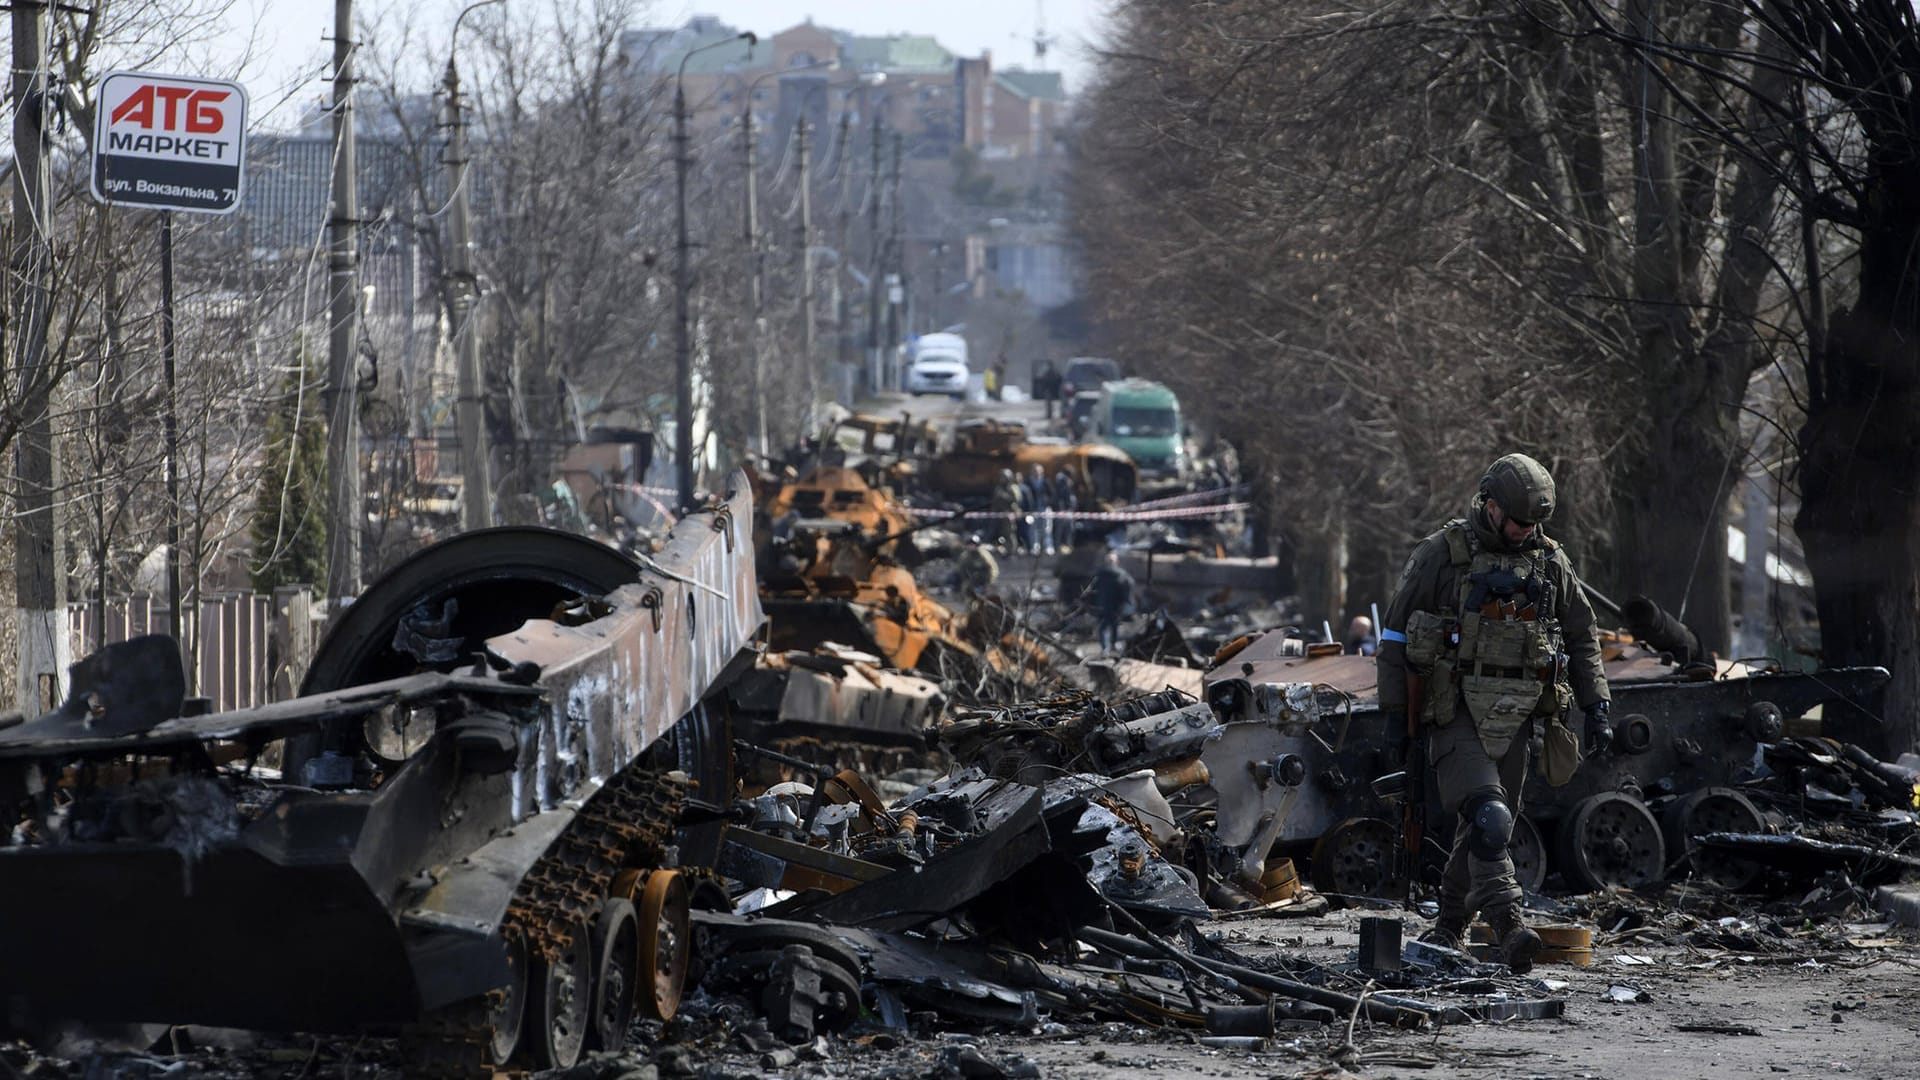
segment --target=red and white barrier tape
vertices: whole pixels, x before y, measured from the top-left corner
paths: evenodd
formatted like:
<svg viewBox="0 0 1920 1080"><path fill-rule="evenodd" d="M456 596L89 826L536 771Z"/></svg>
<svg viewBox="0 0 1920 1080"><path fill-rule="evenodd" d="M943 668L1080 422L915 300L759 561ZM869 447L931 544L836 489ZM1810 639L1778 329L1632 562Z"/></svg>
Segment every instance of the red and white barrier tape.
<svg viewBox="0 0 1920 1080"><path fill-rule="evenodd" d="M1031 515L1044 516L1056 521L1132 522L1205 518L1225 515L1247 509L1251 503L1242 501L1185 507L1179 504L1218 497L1234 489L1217 488L1206 491L1187 493L1132 505L1120 511L1050 511L1028 512L986 511L955 511L927 508L907 508L909 513L918 517L935 519L994 520L1016 519ZM674 516L668 506L661 503L660 498L677 498L675 490L627 483L605 485L644 497L662 514L670 518Z"/></svg>
<svg viewBox="0 0 1920 1080"><path fill-rule="evenodd" d="M972 521L1017 520L1032 516L1044 520L1063 521L1128 522L1189 519L1221 516L1249 508L1247 501L1206 506L1143 510L1133 509L1106 512L1066 511L1059 512L959 511L913 508L908 511L915 516L938 519L962 519Z"/></svg>

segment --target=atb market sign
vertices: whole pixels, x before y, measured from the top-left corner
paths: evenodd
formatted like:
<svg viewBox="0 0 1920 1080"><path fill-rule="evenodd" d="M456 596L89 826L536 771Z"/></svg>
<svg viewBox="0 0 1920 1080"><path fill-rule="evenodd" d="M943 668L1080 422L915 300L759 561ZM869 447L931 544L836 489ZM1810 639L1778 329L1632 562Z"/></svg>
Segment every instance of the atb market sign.
<svg viewBox="0 0 1920 1080"><path fill-rule="evenodd" d="M238 208L243 183L246 100L244 88L233 82L138 72L112 72L101 79L95 128L92 191L104 203L155 209L224 214Z"/></svg>

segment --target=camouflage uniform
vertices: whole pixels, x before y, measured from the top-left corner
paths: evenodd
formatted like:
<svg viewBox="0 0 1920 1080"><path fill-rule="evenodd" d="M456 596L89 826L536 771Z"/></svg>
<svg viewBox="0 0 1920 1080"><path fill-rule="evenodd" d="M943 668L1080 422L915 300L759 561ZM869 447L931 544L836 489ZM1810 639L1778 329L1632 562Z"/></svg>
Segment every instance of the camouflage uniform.
<svg viewBox="0 0 1920 1080"><path fill-rule="evenodd" d="M1442 884L1437 940L1457 939L1476 912L1483 912L1502 936L1518 932L1537 941L1519 922L1519 889L1508 848L1526 774L1530 737L1541 723L1562 724L1572 702L1604 721L1608 696L1593 613L1564 549L1537 529L1515 546L1492 521L1486 504L1490 485L1499 504L1519 506L1536 523L1552 514L1553 485L1543 466L1513 454L1490 469L1465 519L1453 520L1415 547L1385 613L1377 659L1381 708L1389 717L1406 715L1409 669L1425 678L1421 719L1427 742L1427 778L1440 806L1454 823L1452 845ZM1517 459L1518 476L1544 491L1544 498L1524 484L1508 484L1503 498L1500 481L1513 479L1501 466Z"/></svg>

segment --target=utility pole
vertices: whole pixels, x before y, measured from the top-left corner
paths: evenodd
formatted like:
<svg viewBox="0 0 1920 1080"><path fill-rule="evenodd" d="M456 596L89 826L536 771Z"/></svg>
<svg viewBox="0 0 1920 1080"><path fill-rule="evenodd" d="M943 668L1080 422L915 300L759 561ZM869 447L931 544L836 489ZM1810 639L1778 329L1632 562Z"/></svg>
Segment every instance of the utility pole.
<svg viewBox="0 0 1920 1080"><path fill-rule="evenodd" d="M882 295L883 277L880 222L881 206L881 170L882 152L880 111L877 102L872 107L870 147L870 183L868 196L870 253L868 291L868 342L869 352L868 375L870 392L880 390L880 323L879 308Z"/></svg>
<svg viewBox="0 0 1920 1080"><path fill-rule="evenodd" d="M936 332L944 328L942 316L945 307L944 296L944 278L945 262L949 247L946 241L942 239L933 242L929 248L932 264L931 268L933 289L931 298L928 330Z"/></svg>
<svg viewBox="0 0 1920 1080"><path fill-rule="evenodd" d="M692 373L689 296L690 290L690 255L686 203L686 184L690 161L686 100L681 79L676 79L673 134L677 213L676 219L675 305L676 413L675 454L678 512L685 514L694 508Z"/></svg>
<svg viewBox="0 0 1920 1080"><path fill-rule="evenodd" d="M803 108L797 131L797 164L799 189L798 236L801 341L805 402L809 425L817 397L814 346L815 335L814 316L815 298L812 259L812 224L810 186L810 126L806 120Z"/></svg>
<svg viewBox="0 0 1920 1080"><path fill-rule="evenodd" d="M64 539L58 526L54 493L61 488L61 469L51 425L52 375L45 358L51 271L49 176L44 150L47 91L46 5L40 0L15 0L11 6L14 181L9 310L12 352L8 360L22 387L23 424L18 437L14 497L17 516L15 561L18 646L16 702L29 718L51 710L62 700L71 649L66 604Z"/></svg>
<svg viewBox="0 0 1920 1080"><path fill-rule="evenodd" d="M683 514L695 508L694 495L692 359L690 333L690 299L691 279L686 186L691 160L684 78L687 61L699 53L745 40L750 53L758 38L751 30L733 37L691 49L681 57L675 79L673 140L676 188L676 252L675 275L676 355L676 433L675 444L678 509Z"/></svg>
<svg viewBox="0 0 1920 1080"><path fill-rule="evenodd" d="M756 144L752 106L754 91L749 83L741 117L745 195L744 238L749 261L750 315L750 339L754 428L754 450L762 455L768 452L768 435L766 417L764 367L764 269L757 234L757 199Z"/></svg>
<svg viewBox="0 0 1920 1080"><path fill-rule="evenodd" d="M163 422L164 472L167 500L167 554L165 571L168 602L168 632L179 648L183 643L183 595L179 561L180 519L176 375L176 351L173 211L162 209L160 240L162 303L161 325L164 393L165 397ZM186 668L187 684L190 693L195 692L198 680L198 663L189 663ZM187 655L198 656L198 645Z"/></svg>
<svg viewBox="0 0 1920 1080"><path fill-rule="evenodd" d="M897 360L902 314L893 296L897 288L903 300L906 295L906 269L901 237L903 215L901 198L902 162L904 134L897 131L893 133L889 206L890 231L886 246L886 262L893 269L887 288L888 311L886 348L883 354L889 387L898 384Z"/></svg>
<svg viewBox="0 0 1920 1080"><path fill-rule="evenodd" d="M470 206L469 155L455 55L450 51L445 80L449 134L446 159L452 200L450 223L452 238L449 261L457 360L458 423L462 466L462 529L470 531L491 526L491 461L484 416L485 408L477 328L478 302L477 276L473 264Z"/></svg>
<svg viewBox="0 0 1920 1080"><path fill-rule="evenodd" d="M357 277L357 245L358 211L353 114L353 0L335 0L334 63L334 166L329 246L330 335L326 406L329 419L328 466L328 599L334 607L357 596L361 587L361 535L364 521L357 398L357 353L360 298Z"/></svg>

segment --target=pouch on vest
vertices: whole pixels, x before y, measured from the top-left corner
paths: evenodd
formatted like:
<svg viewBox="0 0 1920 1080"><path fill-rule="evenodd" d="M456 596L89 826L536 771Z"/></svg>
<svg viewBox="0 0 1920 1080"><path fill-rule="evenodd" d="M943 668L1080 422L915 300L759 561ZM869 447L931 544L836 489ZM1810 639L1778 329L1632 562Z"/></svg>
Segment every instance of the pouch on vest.
<svg viewBox="0 0 1920 1080"><path fill-rule="evenodd" d="M1408 665L1418 674L1427 675L1440 654L1444 639L1444 619L1430 612L1416 610L1409 615L1405 631L1406 638L1405 651Z"/></svg>
<svg viewBox="0 0 1920 1080"><path fill-rule="evenodd" d="M1527 684L1515 685L1517 680L1468 674L1461 678L1462 696L1475 725L1483 746L1491 757L1497 760L1505 754L1517 732L1532 716L1539 700L1536 682L1531 693L1521 688Z"/></svg>
<svg viewBox="0 0 1920 1080"><path fill-rule="evenodd" d="M1409 617L1406 629L1406 654L1409 667L1426 678L1420 716L1425 721L1442 727L1454 717L1455 667L1448 638L1448 619L1427 611L1414 611Z"/></svg>
<svg viewBox="0 0 1920 1080"><path fill-rule="evenodd" d="M1558 787L1567 783L1577 771L1581 761L1578 739L1565 722L1563 712L1549 717L1544 723L1542 754L1542 770L1545 781L1551 786Z"/></svg>

